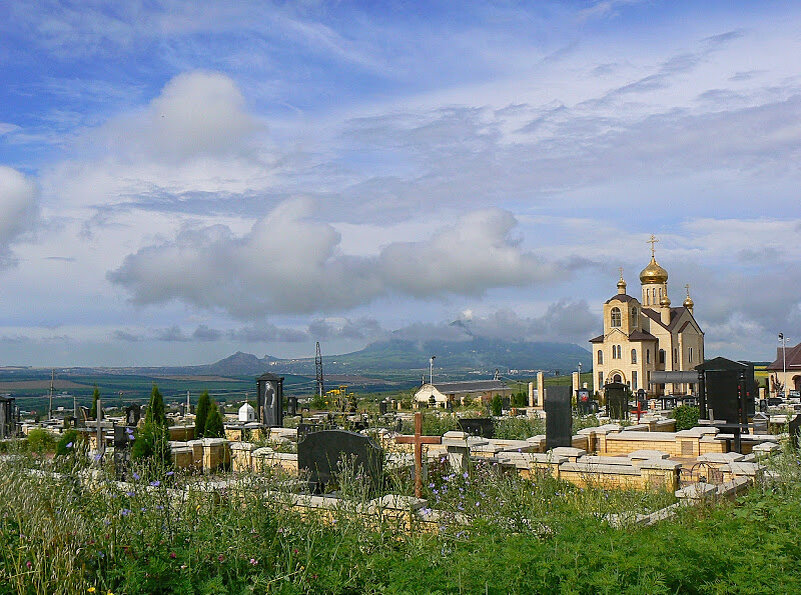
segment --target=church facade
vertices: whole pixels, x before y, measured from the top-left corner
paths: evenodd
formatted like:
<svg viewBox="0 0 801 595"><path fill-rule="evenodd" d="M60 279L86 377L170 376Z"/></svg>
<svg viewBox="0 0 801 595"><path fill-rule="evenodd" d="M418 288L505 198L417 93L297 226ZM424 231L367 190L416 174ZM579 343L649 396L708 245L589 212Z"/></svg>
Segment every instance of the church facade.
<svg viewBox="0 0 801 595"><path fill-rule="evenodd" d="M615 382L626 384L634 391L643 388L651 397L666 394L689 394L696 390L695 384L651 384L651 373L655 371L689 371L704 361L704 334L693 315L694 305L687 286L687 295L681 307L672 307L668 292L668 272L656 262L654 244L657 240L651 237L651 261L640 274L641 300L629 295L622 273L617 284L617 293L603 304L603 334L590 340L593 356L593 378L596 391L602 392L604 384Z"/></svg>

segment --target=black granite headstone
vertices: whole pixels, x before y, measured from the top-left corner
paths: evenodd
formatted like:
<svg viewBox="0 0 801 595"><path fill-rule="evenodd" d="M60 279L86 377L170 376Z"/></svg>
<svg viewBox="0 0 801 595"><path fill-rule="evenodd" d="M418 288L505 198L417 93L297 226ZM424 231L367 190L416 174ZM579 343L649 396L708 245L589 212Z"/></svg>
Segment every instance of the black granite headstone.
<svg viewBox="0 0 801 595"><path fill-rule="evenodd" d="M317 492L323 491L329 484L336 483L336 478L343 464L353 464L356 472L367 476L375 488L381 481L383 466L383 451L370 438L356 433L340 430L326 430L305 435L298 443L298 470L308 470L310 490Z"/></svg>
<svg viewBox="0 0 801 595"><path fill-rule="evenodd" d="M472 436L476 436L484 438L493 438L494 434L494 420L490 417L485 418L470 418L460 419L458 423L462 431Z"/></svg>
<svg viewBox="0 0 801 595"><path fill-rule="evenodd" d="M572 390L568 385L549 386L546 390L545 408L546 416L546 449L549 450L556 447L572 447L572 406L571 402Z"/></svg>
<svg viewBox="0 0 801 595"><path fill-rule="evenodd" d="M380 415L384 415L387 413L388 409L388 403L385 401L380 401L379 404L379 411Z"/></svg>
<svg viewBox="0 0 801 595"><path fill-rule="evenodd" d="M606 399L607 407L607 411L610 418L619 420L628 419L629 413L629 402L630 392L627 385L620 383L610 383L603 386Z"/></svg>
<svg viewBox="0 0 801 595"><path fill-rule="evenodd" d="M706 361L695 368L699 373L699 382L701 390L699 390L701 419L725 420L728 424L744 424L755 414L755 397L757 393L757 385L754 378L754 366L752 362L739 362L720 357Z"/></svg>
<svg viewBox="0 0 801 595"><path fill-rule="evenodd" d="M593 412L595 403L591 397L590 390L586 388L581 388L576 391L576 397L577 411L583 415L587 415Z"/></svg>
<svg viewBox="0 0 801 595"><path fill-rule="evenodd" d="M139 404L135 403L125 407L125 412L126 420L125 425L131 427L135 427L139 423L141 414L141 408Z"/></svg>
<svg viewBox="0 0 801 595"><path fill-rule="evenodd" d="M312 433L319 432L327 430L336 429L335 425L331 423L300 423L297 428L297 439L300 440L305 436Z"/></svg>
<svg viewBox="0 0 801 595"><path fill-rule="evenodd" d="M791 441L795 448L799 448L799 444L801 441L801 415L796 415L789 423L788 431Z"/></svg>
<svg viewBox="0 0 801 595"><path fill-rule="evenodd" d="M298 398L293 396L287 397L287 414L290 416L296 416L298 408Z"/></svg>
<svg viewBox="0 0 801 595"><path fill-rule="evenodd" d="M8 438L13 434L16 425L14 420L15 398L8 396L0 396L0 438Z"/></svg>
<svg viewBox="0 0 801 595"><path fill-rule="evenodd" d="M130 468L130 445L133 438L133 431L130 427L120 426L115 424L113 428L114 437L113 438L114 450L113 459L117 481L124 481L127 477L128 472Z"/></svg>
<svg viewBox="0 0 801 595"><path fill-rule="evenodd" d="M257 378L257 421L262 424L268 427L281 427L283 424L283 384L284 378L270 373L266 373Z"/></svg>

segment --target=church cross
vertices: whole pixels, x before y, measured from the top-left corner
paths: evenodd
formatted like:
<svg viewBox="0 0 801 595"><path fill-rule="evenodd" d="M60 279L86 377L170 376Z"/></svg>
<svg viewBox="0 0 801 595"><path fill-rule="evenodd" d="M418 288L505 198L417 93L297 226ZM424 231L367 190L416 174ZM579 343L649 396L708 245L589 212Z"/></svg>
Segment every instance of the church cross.
<svg viewBox="0 0 801 595"><path fill-rule="evenodd" d="M623 278L623 267L619 267L619 272L621 281Z"/></svg>
<svg viewBox="0 0 801 595"><path fill-rule="evenodd" d="M685 286L688 298L690 295L690 284L686 284Z"/></svg>
<svg viewBox="0 0 801 595"><path fill-rule="evenodd" d="M653 259L655 256L655 243L658 243L659 241L652 233L650 239L646 242L651 244L652 256Z"/></svg>
<svg viewBox="0 0 801 595"><path fill-rule="evenodd" d="M413 436L404 435L395 437L396 443L403 444L414 444L415 466L415 497L422 498L422 448L423 444L441 444L442 436L422 436L422 412L416 412L414 420L415 422L415 432Z"/></svg>

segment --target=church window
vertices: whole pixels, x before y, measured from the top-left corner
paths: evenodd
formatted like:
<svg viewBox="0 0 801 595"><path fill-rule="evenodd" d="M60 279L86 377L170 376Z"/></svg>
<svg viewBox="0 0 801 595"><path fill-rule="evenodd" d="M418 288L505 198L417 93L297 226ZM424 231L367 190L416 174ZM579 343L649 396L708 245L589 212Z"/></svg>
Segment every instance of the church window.
<svg viewBox="0 0 801 595"><path fill-rule="evenodd" d="M638 389L638 373L636 370L631 372L631 386L632 390L634 390Z"/></svg>
<svg viewBox="0 0 801 595"><path fill-rule="evenodd" d="M631 362L632 364L636 364L637 362L637 351L636 349L632 349L631 352Z"/></svg>
<svg viewBox="0 0 801 595"><path fill-rule="evenodd" d="M611 327L620 327L622 323L621 316L621 312L619 308L615 307L611 310Z"/></svg>
<svg viewBox="0 0 801 595"><path fill-rule="evenodd" d="M666 356L664 348L659 350L658 358L659 364L665 364L665 360Z"/></svg>
<svg viewBox="0 0 801 595"><path fill-rule="evenodd" d="M619 345L613 345L612 348L612 355L613 359L622 359L622 347Z"/></svg>
<svg viewBox="0 0 801 595"><path fill-rule="evenodd" d="M599 364L603 364L603 352L602 350L598 350L597 353L597 363Z"/></svg>
<svg viewBox="0 0 801 595"><path fill-rule="evenodd" d="M598 372L598 389L600 389L603 385L603 372Z"/></svg>
<svg viewBox="0 0 801 595"><path fill-rule="evenodd" d="M631 324L632 328L636 328L638 325L638 312L636 308L632 308L631 313Z"/></svg>
<svg viewBox="0 0 801 595"><path fill-rule="evenodd" d="M691 346L689 349L689 356L688 360L690 364L691 363L693 362L693 349Z"/></svg>
<svg viewBox="0 0 801 595"><path fill-rule="evenodd" d="M646 363L649 364L650 364L651 360L650 355L650 349L647 349L646 352Z"/></svg>

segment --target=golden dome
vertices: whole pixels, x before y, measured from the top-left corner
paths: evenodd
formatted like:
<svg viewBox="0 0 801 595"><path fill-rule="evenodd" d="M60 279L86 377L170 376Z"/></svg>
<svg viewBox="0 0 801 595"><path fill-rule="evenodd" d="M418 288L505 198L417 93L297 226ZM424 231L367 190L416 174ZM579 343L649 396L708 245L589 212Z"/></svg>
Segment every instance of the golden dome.
<svg viewBox="0 0 801 595"><path fill-rule="evenodd" d="M655 283L662 284L666 283L668 279L668 272L657 263L653 255L650 263L644 268L640 274L640 279L642 284L651 284Z"/></svg>
<svg viewBox="0 0 801 595"><path fill-rule="evenodd" d="M682 305L686 308L691 309L694 307L694 303L692 299L688 296L687 297L684 301Z"/></svg>
<svg viewBox="0 0 801 595"><path fill-rule="evenodd" d="M671 301L667 295L665 295L661 298L660 302L660 306L664 307L668 307L671 305Z"/></svg>

